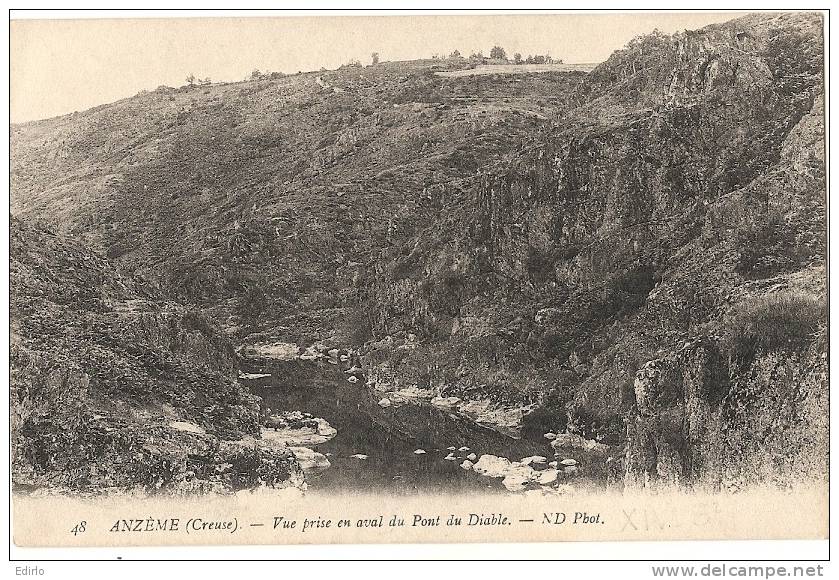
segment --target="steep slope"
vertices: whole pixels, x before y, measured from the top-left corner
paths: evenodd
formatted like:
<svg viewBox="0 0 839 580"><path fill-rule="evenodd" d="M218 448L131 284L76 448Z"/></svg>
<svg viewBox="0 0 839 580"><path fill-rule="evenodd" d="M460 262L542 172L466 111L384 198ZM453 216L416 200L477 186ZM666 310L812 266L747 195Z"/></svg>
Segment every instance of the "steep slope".
<svg viewBox="0 0 839 580"><path fill-rule="evenodd" d="M442 77L436 71L466 66L458 61L417 61L197 88L163 89L87 112L13 128L13 212L50 221L160 285L164 291L202 308L238 341L273 340L359 347L368 379L464 399L522 423L524 437L564 431L607 444L611 472L628 485L704 485L734 489L761 480L782 484L826 477L827 433L824 108L822 23L818 14L755 14L731 22L669 36L656 33L635 40L587 75L580 72Z"/></svg>
<svg viewBox="0 0 839 580"><path fill-rule="evenodd" d="M444 67L466 66L463 60L385 64L203 87L164 88L81 113L12 128L14 213L48 220L52 226L81 237L89 245L191 302L214 310L213 316L230 331L245 335L261 330L310 340L326 337L355 299L354 287L346 281L365 276L363 266L374 260L379 249L418 233L448 206L460 203L475 182L476 171L514 152L564 107L583 73L578 72L445 78L434 74Z"/></svg>
<svg viewBox="0 0 839 580"><path fill-rule="evenodd" d="M825 205L821 25L817 15L759 15L671 37L656 34L635 40L587 76L578 89L579 104L560 119L555 133L499 170L483 176L468 210L403 247L403 254L380 268L374 292L377 325L387 335L418 333L423 346L405 351L399 340L374 343L370 363L449 395L491 398L506 406L536 404L541 409L525 419L536 432L569 430L614 445L615 459L626 460L627 483L695 482L701 472L714 485L733 481L732 471L754 480L793 480L801 472L823 479L826 453L827 425L813 418L826 415ZM671 377L652 389L649 375L657 363L673 368L682 386ZM782 467L749 471L742 464L766 456L778 457ZM732 465L711 464L710 457L727 457ZM702 379L681 377L690 366ZM795 401L791 409L768 402Z"/></svg>
<svg viewBox="0 0 839 580"><path fill-rule="evenodd" d="M141 278L123 275L103 258L50 232L13 219L10 255L12 341L11 346L11 383L12 473L17 489L46 487L77 490L113 488L168 492L227 491L260 485L281 486L300 482L299 469L289 452L259 442L259 401L237 382L234 352L223 336L194 311L161 299Z"/></svg>

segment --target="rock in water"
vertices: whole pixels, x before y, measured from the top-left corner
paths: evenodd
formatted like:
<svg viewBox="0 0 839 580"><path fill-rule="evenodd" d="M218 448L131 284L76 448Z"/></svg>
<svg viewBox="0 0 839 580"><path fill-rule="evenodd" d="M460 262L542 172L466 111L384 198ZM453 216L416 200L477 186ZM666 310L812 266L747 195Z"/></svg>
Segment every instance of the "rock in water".
<svg viewBox="0 0 839 580"><path fill-rule="evenodd" d="M377 404L383 408L387 408L392 406L392 402L387 398L382 398Z"/></svg>
<svg viewBox="0 0 839 580"><path fill-rule="evenodd" d="M422 455L426 454L426 451L422 449L416 449L413 453L416 455Z"/></svg>
<svg viewBox="0 0 839 580"><path fill-rule="evenodd" d="M490 477L505 477L506 471L510 468L511 463L508 459L488 454L486 454L481 456L479 460L474 465L474 471L482 475Z"/></svg>
<svg viewBox="0 0 839 580"><path fill-rule="evenodd" d="M452 446L450 446L446 449L449 451L455 451L456 449L456 447Z"/></svg>
<svg viewBox="0 0 839 580"><path fill-rule="evenodd" d="M454 455L451 453L450 453L444 457L445 460L450 461L456 461L458 458Z"/></svg>
<svg viewBox="0 0 839 580"><path fill-rule="evenodd" d="M360 460L364 460L368 459L368 455L362 454L355 454L350 456L350 457L353 458Z"/></svg>
<svg viewBox="0 0 839 580"><path fill-rule="evenodd" d="M547 469L539 474L538 478L538 482L543 485L547 485L556 481L558 477L558 470L554 469Z"/></svg>
<svg viewBox="0 0 839 580"><path fill-rule="evenodd" d="M466 460L460 464L460 467L466 470L471 470L474 465L472 461Z"/></svg>
<svg viewBox="0 0 839 580"><path fill-rule="evenodd" d="M458 449L460 451L469 451L470 449L470 448L466 446L463 446Z"/></svg>
<svg viewBox="0 0 839 580"><path fill-rule="evenodd" d="M556 468L558 467L558 462L556 461L552 461L548 463L549 467Z"/></svg>
<svg viewBox="0 0 839 580"><path fill-rule="evenodd" d="M328 459L324 455L306 447L288 447L294 454L304 472L309 471L315 471L325 469L331 465Z"/></svg>
<svg viewBox="0 0 839 580"><path fill-rule="evenodd" d="M506 471L502 483L507 490L515 492L523 491L527 485L534 481L539 474L528 465L512 464Z"/></svg>
<svg viewBox="0 0 839 580"><path fill-rule="evenodd" d="M547 458L543 456L529 456L531 457L526 457L521 460L521 464L525 465L538 464L544 464L547 460Z"/></svg>
<svg viewBox="0 0 839 580"><path fill-rule="evenodd" d="M358 377L353 375L353 376L348 377L347 381L354 384L358 382Z"/></svg>
<svg viewBox="0 0 839 580"><path fill-rule="evenodd" d="M317 434L323 437L330 439L337 435L337 430L328 423L325 419L319 418L314 419L317 423Z"/></svg>
<svg viewBox="0 0 839 580"><path fill-rule="evenodd" d="M477 458L477 456L475 453L471 453L465 457L467 458L467 459L474 462Z"/></svg>
<svg viewBox="0 0 839 580"><path fill-rule="evenodd" d="M564 466L575 466L577 465L577 461L571 458L565 458L567 459L563 459L560 463Z"/></svg>
<svg viewBox="0 0 839 580"><path fill-rule="evenodd" d="M586 439L578 435L566 433L558 435L555 440L551 442L551 446L556 450L565 449L565 450L578 449L594 454L605 455L611 449L608 445L592 440Z"/></svg>
<svg viewBox="0 0 839 580"><path fill-rule="evenodd" d="M551 432L549 432L544 434L544 438L550 441L552 441L556 439L557 435L558 434Z"/></svg>

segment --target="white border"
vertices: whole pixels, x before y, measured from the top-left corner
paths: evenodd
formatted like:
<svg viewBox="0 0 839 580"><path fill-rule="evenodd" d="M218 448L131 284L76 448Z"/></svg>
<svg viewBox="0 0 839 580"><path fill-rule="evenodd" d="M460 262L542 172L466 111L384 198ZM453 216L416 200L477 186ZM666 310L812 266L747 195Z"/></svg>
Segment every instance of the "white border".
<svg viewBox="0 0 839 580"><path fill-rule="evenodd" d="M654 542L525 544L406 545L252 546L240 547L140 548L37 549L12 547L12 558L30 561L9 564L10 575L15 573L15 567L37 565L49 575L61 571L93 578L148 578L151 574L164 573L169 577L182 572L198 578L235 574L270 574L276 578L292 578L296 575L365 573L368 569L342 563L320 566L314 571L310 562L254 565L240 562L145 562L140 565L123 562L101 563L34 562L43 559L117 558L130 559L316 559L593 559L608 558L639 559L709 559L730 561L761 558L807 560L827 559L827 541L741 541L736 542ZM538 571L525 562L483 564L450 562L444 569L453 575L466 574L471 577L495 577L536 573L556 575L596 572L622 578L651 577L649 564L626 562L568 562ZM14 18L63 18L227 16L277 15L271 10L248 11L229 10L213 13L190 11L199 8L222 8L222 2L210 1L202 2L188 1L186 10L158 12L86 11L69 13L62 11L42 12L14 11ZM425 567L391 562L383 572L411 578L427 574ZM506 8L504 1L459 2L468 9L479 9L483 12L520 12ZM329 9L329 14L348 14L347 6L339 1L306 2L312 8ZM634 8L628 4L588 1L580 12L596 9L619 11ZM413 3L409 13L422 14L452 7L446 2ZM392 2L375 0L363 3L369 14L391 14ZM789 9L790 3L767 2L759 6L737 7L735 11L758 11ZM672 3L655 1L644 3L645 11L673 12ZM6 301L0 324L8 326L8 271L2 278L3 295ZM528 7L546 12L557 12L555 3L539 0L528 3ZM8 337L3 333L0 352L8 369ZM113 4L98 0L86 4L93 8L112 8ZM2 46L8 63L8 27L4 27ZM724 5L716 8L705 5L700 11L732 11L732 6ZM8 176L8 142L4 141L3 169ZM4 257L8 260L8 235L0 237ZM5 74L3 81L6 94L5 115L8 120L8 78ZM148 2L151 8L166 8L166 2ZM829 97L831 65L825 62ZM3 429L8 430L8 414L2 413ZM60 2L44 2L48 8L60 8ZM282 14L308 14L302 9ZM4 225L8 234L9 218L6 212ZM832 425L836 424L835 410L831 410ZM4 437L4 449L8 455L8 440ZM833 324L830 339L837 330ZM834 433L832 428L831 442L835 444ZM826 36L826 48L831 39Z"/></svg>

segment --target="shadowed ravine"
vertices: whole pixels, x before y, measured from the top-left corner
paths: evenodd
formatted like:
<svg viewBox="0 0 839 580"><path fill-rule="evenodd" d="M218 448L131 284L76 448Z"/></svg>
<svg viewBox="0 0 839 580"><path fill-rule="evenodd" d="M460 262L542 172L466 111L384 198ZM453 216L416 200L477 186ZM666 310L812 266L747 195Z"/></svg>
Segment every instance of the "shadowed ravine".
<svg viewBox="0 0 839 580"><path fill-rule="evenodd" d="M254 387L253 392L263 398L265 406L272 409L296 409L325 419L339 431L334 438L312 448L328 457L332 467L307 473L306 480L311 490L364 491L379 489L398 494L476 490L505 492L500 480L481 476L459 466L468 454L492 454L516 460L532 455L552 456L553 452L547 440L515 439L424 403L411 403L382 409L377 402L383 396L361 382L350 384L339 368L323 363L300 363L297 372L288 375L272 374L272 386ZM457 461L444 459L449 453L448 447L469 447L469 450L454 451ZM367 455L367 459L353 458L357 454ZM425 454L414 454L417 449L425 450ZM269 369L252 369L256 372Z"/></svg>

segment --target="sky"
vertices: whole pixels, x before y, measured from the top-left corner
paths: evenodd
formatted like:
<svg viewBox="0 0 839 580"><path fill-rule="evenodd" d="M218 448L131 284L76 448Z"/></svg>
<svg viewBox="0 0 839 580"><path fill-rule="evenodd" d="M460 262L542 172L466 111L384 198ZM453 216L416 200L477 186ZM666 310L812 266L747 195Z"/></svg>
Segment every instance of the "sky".
<svg viewBox="0 0 839 580"><path fill-rule="evenodd" d="M170 18L59 20L12 20L11 25L10 53L11 67L11 121L18 122L47 118L111 102L163 85L182 86L190 73L217 81L242 81L252 70L290 72L333 69L354 58L368 65L372 51L379 52L381 61L425 58L458 50L464 55L481 50L486 54L497 43L510 54L549 54L568 63L601 62L632 38L656 29L670 33L736 18L737 13L641 13L619 14L602 12L595 14L328 16L236 18Z"/></svg>

